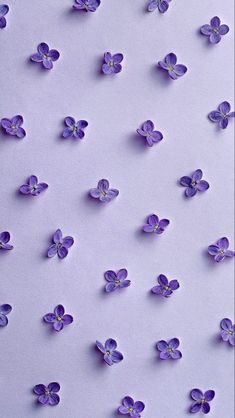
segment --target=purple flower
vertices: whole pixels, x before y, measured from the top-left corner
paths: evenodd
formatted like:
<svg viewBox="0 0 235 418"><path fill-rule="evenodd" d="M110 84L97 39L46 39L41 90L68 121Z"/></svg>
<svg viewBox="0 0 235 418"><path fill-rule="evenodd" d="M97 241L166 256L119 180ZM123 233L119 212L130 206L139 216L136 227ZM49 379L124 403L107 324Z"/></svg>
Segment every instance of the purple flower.
<svg viewBox="0 0 235 418"><path fill-rule="evenodd" d="M147 10L150 12L152 12L158 8L158 9L160 13L164 13L168 10L169 6L169 2L172 0L150 0L150 2L148 4Z"/></svg>
<svg viewBox="0 0 235 418"><path fill-rule="evenodd" d="M41 384L36 385L33 389L33 392L38 396L37 401L41 404L46 405L50 405L54 406L58 404L60 402L60 398L58 394L60 387L59 383L55 382L51 382L48 386Z"/></svg>
<svg viewBox="0 0 235 418"><path fill-rule="evenodd" d="M193 197L198 191L201 192L205 191L209 188L209 184L206 180L202 180L203 173L201 169L197 169L192 175L191 177L187 176L182 177L180 180L180 184L185 187L186 187L185 194L186 197Z"/></svg>
<svg viewBox="0 0 235 418"><path fill-rule="evenodd" d="M28 180L27 184L22 185L19 190L21 194L28 195L36 196L38 195L42 192L48 188L48 184L44 183L38 183L38 178L34 175L33 175L29 177Z"/></svg>
<svg viewBox="0 0 235 418"><path fill-rule="evenodd" d="M65 310L63 306L61 305L57 305L54 310L54 313L49 313L45 315L44 314L43 320L47 323L52 323L53 329L56 331L61 331L64 327L65 326L70 324L73 322L73 318L71 315L67 314L65 314Z"/></svg>
<svg viewBox="0 0 235 418"><path fill-rule="evenodd" d="M37 48L38 52L34 54L30 57L32 61L39 63L42 63L42 65L45 69L50 70L53 68L53 62L58 60L60 56L60 54L57 50L51 49L53 50L49 50L49 46L45 43L40 43Z"/></svg>
<svg viewBox="0 0 235 418"><path fill-rule="evenodd" d="M216 16L211 19L210 24L206 24L201 27L200 30L202 34L208 36L209 38L209 42L213 44L217 44L221 41L221 37L229 32L229 27L225 24L221 25L221 22L219 17Z"/></svg>
<svg viewBox="0 0 235 418"><path fill-rule="evenodd" d="M0 327L3 327L7 326L8 322L8 320L7 315L12 311L12 307L8 304L2 304L4 305L0 305Z"/></svg>
<svg viewBox="0 0 235 418"><path fill-rule="evenodd" d="M167 343L166 341L162 340L158 342L157 343L157 348L160 353L160 356L159 356L161 360L173 359L174 360L180 359L182 357L182 353L178 350L177 349L179 346L180 342L177 338L173 338Z"/></svg>
<svg viewBox="0 0 235 418"><path fill-rule="evenodd" d="M170 222L168 219L163 219L161 220L160 221L158 216L154 214L151 214L147 219L147 225L146 223L143 227L143 231L146 232L151 233L162 234L167 226L168 226Z"/></svg>
<svg viewBox="0 0 235 418"><path fill-rule="evenodd" d="M88 125L88 122L84 120L79 120L77 123L73 117L67 116L64 120L66 127L63 132L62 136L64 137L62 138L74 137L77 139L83 139L85 135L84 130Z"/></svg>
<svg viewBox="0 0 235 418"><path fill-rule="evenodd" d="M74 9L79 10L83 10L87 12L95 12L96 10L100 5L100 0L75 0L75 4L73 6Z"/></svg>
<svg viewBox="0 0 235 418"><path fill-rule="evenodd" d="M117 342L113 339L108 339L105 343L105 345L104 345L98 341L96 341L96 346L101 352L104 356L104 361L110 366L123 360L123 354L116 350L117 346Z"/></svg>
<svg viewBox="0 0 235 418"><path fill-rule="evenodd" d="M159 131L155 131L153 122L149 120L147 120L142 124L141 129L137 129L137 133L142 136L146 138L146 144L150 147L151 147L156 143L160 142L163 138L163 136L161 132Z"/></svg>
<svg viewBox="0 0 235 418"><path fill-rule="evenodd" d="M145 404L143 402L139 401L134 402L133 398L127 396L123 398L122 403L118 410L119 413L124 415L128 415L133 418L140 418L141 416L140 412L141 413L145 408Z"/></svg>
<svg viewBox="0 0 235 418"><path fill-rule="evenodd" d="M234 346L235 344L235 326L230 319L226 318L224 318L220 323L221 330L220 334L223 341L227 342L231 345Z"/></svg>
<svg viewBox="0 0 235 418"><path fill-rule="evenodd" d="M0 250L12 250L13 248L13 246L7 243L10 241L10 233L6 231L0 233Z"/></svg>
<svg viewBox="0 0 235 418"><path fill-rule="evenodd" d="M187 68L185 65L177 64L176 65L177 60L177 56L173 53L169 53L164 59L163 61L159 61L158 64L162 69L167 70L170 77L175 80L182 76L187 72Z"/></svg>
<svg viewBox="0 0 235 418"><path fill-rule="evenodd" d="M0 29L2 29L6 27L6 22L7 24L5 16L9 11L9 6L7 5L0 5Z"/></svg>
<svg viewBox="0 0 235 418"><path fill-rule="evenodd" d="M109 293L114 291L119 288L124 288L130 286L131 282L130 280L126 280L128 273L126 269L120 269L119 271L115 272L111 270L106 271L104 274L105 280L108 282L105 287L106 292Z"/></svg>
<svg viewBox="0 0 235 418"><path fill-rule="evenodd" d="M213 256L215 261L217 262L221 262L222 261L227 257L233 257L235 254L235 252L230 250L228 250L229 245L229 241L227 237L221 237L214 245L210 245L208 248L208 253Z"/></svg>
<svg viewBox="0 0 235 418"><path fill-rule="evenodd" d="M208 116L211 121L219 124L219 127L223 129L227 128L229 120L235 117L235 112L230 112L231 108L231 106L229 102L225 101L218 106L217 110L210 112Z"/></svg>
<svg viewBox="0 0 235 418"><path fill-rule="evenodd" d="M20 115L16 115L11 119L5 118L1 119L1 125L3 129L4 129L6 134L13 136L16 136L21 139L22 138L26 135L26 133L24 129L20 126L23 124L23 117Z"/></svg>
<svg viewBox="0 0 235 418"><path fill-rule="evenodd" d="M119 191L116 189L109 189L109 181L105 179L103 179L98 182L97 188L95 188L91 189L89 193L91 197L96 198L94 199L99 199L99 201L104 202L109 202L119 195Z"/></svg>
<svg viewBox="0 0 235 418"><path fill-rule="evenodd" d="M122 67L120 63L123 61L123 54L119 53L113 55L109 52L106 52L104 55L104 62L102 66L102 72L106 75L117 73L119 73L122 69Z"/></svg>
<svg viewBox="0 0 235 418"><path fill-rule="evenodd" d="M60 229L58 229L54 234L52 239L53 243L48 249L48 250L47 254L49 258L53 257L57 254L61 259L65 258L68 254L68 250L74 243L74 239L70 236L68 236L64 238L62 238L62 233Z"/></svg>
<svg viewBox="0 0 235 418"><path fill-rule="evenodd" d="M180 287L179 283L176 279L172 280L169 282L166 276L162 274L160 274L157 279L157 280L159 284L151 289L154 294L163 296L163 297L167 298L172 294L174 290L178 289Z"/></svg>
<svg viewBox="0 0 235 418"><path fill-rule="evenodd" d="M209 413L210 411L210 407L209 402L214 398L215 394L216 393L212 390L209 390L204 393L199 389L193 389L190 394L191 398L195 401L191 406L190 411L192 413L196 413L200 411L201 411L205 414Z"/></svg>

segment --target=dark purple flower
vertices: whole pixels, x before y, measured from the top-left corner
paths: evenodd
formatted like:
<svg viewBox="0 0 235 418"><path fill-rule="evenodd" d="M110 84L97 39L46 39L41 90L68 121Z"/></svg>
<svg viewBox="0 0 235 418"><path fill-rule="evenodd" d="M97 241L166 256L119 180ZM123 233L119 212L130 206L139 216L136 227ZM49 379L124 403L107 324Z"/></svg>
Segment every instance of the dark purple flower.
<svg viewBox="0 0 235 418"><path fill-rule="evenodd" d="M23 117L20 115L16 115L11 119L5 118L1 119L1 125L3 129L4 129L6 134L13 136L16 136L21 139L22 138L26 135L26 133L24 129L20 126L23 124Z"/></svg>
<svg viewBox="0 0 235 418"><path fill-rule="evenodd" d="M235 344L235 326L230 319L226 318L224 318L220 323L221 330L220 334L223 340L223 341L227 342L231 345L234 346Z"/></svg>
<svg viewBox="0 0 235 418"><path fill-rule="evenodd" d="M33 389L34 394L38 395L37 401L41 404L46 405L50 405L54 406L58 404L60 402L60 398L58 394L60 387L59 383L55 382L51 382L48 386L41 384L36 385Z"/></svg>
<svg viewBox="0 0 235 418"><path fill-rule="evenodd" d="M185 194L186 197L193 197L198 191L201 192L205 191L209 188L209 184L206 180L202 180L203 173L201 169L197 169L192 175L191 177L187 176L182 177L180 180L180 184L185 187L186 187Z"/></svg>
<svg viewBox="0 0 235 418"><path fill-rule="evenodd" d="M119 53L113 55L109 52L106 52L104 55L104 62L102 66L102 72L106 75L117 73L119 73L122 69L122 67L120 63L123 61L123 54Z"/></svg>
<svg viewBox="0 0 235 418"><path fill-rule="evenodd" d="M158 216L154 214L151 214L147 219L147 225L146 223L143 227L143 231L146 232L151 233L162 234L167 226L168 226L170 222L168 219L163 219L161 220L160 221Z"/></svg>
<svg viewBox="0 0 235 418"><path fill-rule="evenodd" d="M213 44L217 44L221 41L221 37L229 32L229 27L225 24L221 25L221 22L219 17L216 16L211 19L210 24L206 24L201 27L200 30L202 34L208 36L209 38L209 42Z"/></svg>
<svg viewBox="0 0 235 418"><path fill-rule="evenodd" d="M71 315L67 314L65 314L65 310L63 306L61 305L57 305L54 310L54 313L49 313L45 315L44 314L43 320L47 323L52 323L53 329L57 331L61 331L64 327L65 326L70 324L73 322L73 318Z"/></svg>
<svg viewBox="0 0 235 418"><path fill-rule="evenodd" d="M160 13L164 13L168 10L169 6L169 2L172 0L150 0L150 2L148 4L147 10L150 12L152 12L158 8L158 9Z"/></svg>
<svg viewBox="0 0 235 418"><path fill-rule="evenodd" d="M209 390L204 393L199 389L193 389L190 394L191 397L194 401L192 405L191 404L190 412L192 413L196 413L200 411L201 411L205 414L209 413L210 411L210 407L209 402L214 398L215 394L214 390Z"/></svg>
<svg viewBox="0 0 235 418"><path fill-rule="evenodd" d="M0 305L0 327L3 327L7 326L8 322L8 320L7 315L12 311L12 307L8 304L2 304L4 305Z"/></svg>
<svg viewBox="0 0 235 418"><path fill-rule="evenodd" d="M162 69L167 70L170 77L175 80L184 75L187 71L187 67L184 65L180 64L176 64L177 60L177 56L173 53L169 53L164 59L163 61L159 61L158 64Z"/></svg>
<svg viewBox="0 0 235 418"><path fill-rule="evenodd" d="M153 122L149 120L147 120L142 124L141 129L137 129L137 133L142 136L146 138L146 142L149 147L151 147L156 143L160 142L163 138L163 136L161 132L159 131L155 131Z"/></svg>
<svg viewBox="0 0 235 418"><path fill-rule="evenodd" d="M115 291L118 288L124 288L130 286L131 282L130 280L126 280L128 273L126 269L120 269L119 271L115 272L111 270L106 271L104 274L105 280L108 282L105 287L106 292L110 293L111 292Z"/></svg>
<svg viewBox="0 0 235 418"><path fill-rule="evenodd" d="M208 116L211 121L215 123L218 123L220 128L224 129L227 128L229 120L235 117L235 112L230 112L231 108L231 106L229 102L225 101L218 106L217 110L210 112Z"/></svg>
<svg viewBox="0 0 235 418"><path fill-rule="evenodd" d="M12 250L13 248L13 246L7 243L10 241L10 233L6 231L0 233L0 250Z"/></svg>
<svg viewBox="0 0 235 418"><path fill-rule="evenodd" d="M98 199L102 202L109 202L119 195L119 191L116 189L110 189L109 186L109 181L105 179L103 179L98 182L97 188L95 188L91 189L89 193L92 198Z"/></svg>
<svg viewBox="0 0 235 418"><path fill-rule="evenodd" d="M0 29L2 29L6 27L6 22L7 24L5 16L9 11L9 6L7 5L0 5Z"/></svg>
<svg viewBox="0 0 235 418"><path fill-rule="evenodd" d="M133 418L140 418L141 416L140 412L141 413L145 408L145 404L143 402L139 401L134 402L133 398L127 396L123 398L122 403L118 410L119 413L124 415L128 415Z"/></svg>
<svg viewBox="0 0 235 418"><path fill-rule="evenodd" d="M84 130L88 125L88 122L84 120L79 120L77 123L73 117L67 116L64 120L66 127L63 132L62 136L64 137L62 138L74 137L77 139L83 139L85 135Z"/></svg>
<svg viewBox="0 0 235 418"><path fill-rule="evenodd" d="M34 175L33 175L29 177L28 180L27 184L22 185L19 190L21 194L28 195L36 196L38 195L42 192L48 188L48 184L44 183L38 183L38 178Z"/></svg>
<svg viewBox="0 0 235 418"><path fill-rule="evenodd" d="M54 234L52 240L53 240L53 244L48 248L48 252L47 254L49 258L53 257L57 254L61 259L65 258L68 254L68 250L74 243L74 239L70 236L68 236L64 238L62 238L62 233L60 229L58 229Z"/></svg>
<svg viewBox="0 0 235 418"><path fill-rule="evenodd" d="M177 349L179 346L180 342L177 338L173 338L167 342L163 340L157 342L157 348L160 353L160 359L165 360L169 359L173 359L174 360L179 359L182 357L182 353L178 350Z"/></svg>
<svg viewBox="0 0 235 418"><path fill-rule="evenodd" d="M170 296L173 292L175 290L179 288L180 287L179 283L176 279L172 280L169 282L166 276L162 274L160 274L157 279L157 280L159 284L151 289L154 294L159 295L160 295L166 298Z"/></svg>
<svg viewBox="0 0 235 418"><path fill-rule="evenodd" d="M49 46L45 43L40 43L37 48L38 52L30 56L31 60L38 63L42 63L42 65L45 69L49 70L53 68L53 62L58 60L60 56L60 54L57 50L51 49L53 50L49 50Z"/></svg>
<svg viewBox="0 0 235 418"><path fill-rule="evenodd" d="M116 350L117 346L117 342L113 339L108 339L105 343L105 345L104 345L98 341L96 341L96 346L101 352L104 356L104 361L110 366L123 360L123 354Z"/></svg>
<svg viewBox="0 0 235 418"><path fill-rule="evenodd" d="M222 261L227 257L233 257L235 254L235 252L230 250L228 250L229 245L229 241L227 237L221 237L214 245L210 245L208 248L208 253L213 256L215 261L217 262L221 262Z"/></svg>
<svg viewBox="0 0 235 418"><path fill-rule="evenodd" d="M75 4L73 6L74 9L79 10L83 10L87 12L95 12L96 10L100 5L100 0L75 0Z"/></svg>

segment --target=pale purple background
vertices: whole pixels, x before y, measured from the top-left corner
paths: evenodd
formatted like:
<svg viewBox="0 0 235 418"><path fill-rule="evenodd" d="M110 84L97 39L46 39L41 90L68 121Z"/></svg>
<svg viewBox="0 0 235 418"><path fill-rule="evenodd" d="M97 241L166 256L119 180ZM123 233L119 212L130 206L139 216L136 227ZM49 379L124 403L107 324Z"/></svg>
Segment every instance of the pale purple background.
<svg viewBox="0 0 235 418"><path fill-rule="evenodd" d="M145 402L144 418L183 418L188 416L189 392L193 387L216 390L210 417L231 418L233 414L233 349L217 341L220 319L233 316L233 260L227 260L219 265L212 262L205 253L207 246L222 236L228 236L233 247L233 121L225 131L219 131L206 117L223 100L233 101L233 1L172 0L167 14L145 13L146 0L104 0L96 13L83 15L71 12L72 1L9 0L8 27L0 32L0 71L1 89L0 118L20 114L24 115L27 137L21 141L0 136L1 178L0 230L10 230L15 250L1 256L0 303L10 303L13 307L8 327L0 330L0 368L1 418L113 418L123 396L128 395ZM178 186L177 179L200 167L211 186L207 192L187 201L183 197L184 189ZM36 384L57 381L61 384L61 403L56 407L37 407L30 389ZM65 235L75 236L75 243L65 261L44 258L52 234L59 226ZM125 357L123 362L112 367L101 364L93 345L96 339L103 340L114 337ZM41 322L41 317L59 303L64 303L67 312L74 315L74 323L58 334L51 333L49 327ZM188 73L176 82L167 81L156 68L156 62L172 51L178 54L179 62L187 65ZM50 73L27 60L42 40L61 52L61 58ZM216 46L208 45L206 38L198 34L198 28L216 15L231 27L229 34ZM104 270L128 268L131 287L111 295L103 294ZM95 186L100 178L108 178L112 186L120 190L119 198L102 207L87 198L87 190ZM60 140L63 118L68 115L89 120L84 142ZM148 293L160 272L179 280L182 287L168 300L159 300ZM158 362L155 344L158 340L180 337L183 359L176 362ZM164 135L163 141L151 149L146 149L134 132L148 117ZM100 76L99 69L104 51L121 52L125 55L122 73L114 77ZM143 236L139 230L146 216L153 212L172 221L163 236ZM50 188L41 196L32 199L17 195L17 189L32 173L48 183Z"/></svg>

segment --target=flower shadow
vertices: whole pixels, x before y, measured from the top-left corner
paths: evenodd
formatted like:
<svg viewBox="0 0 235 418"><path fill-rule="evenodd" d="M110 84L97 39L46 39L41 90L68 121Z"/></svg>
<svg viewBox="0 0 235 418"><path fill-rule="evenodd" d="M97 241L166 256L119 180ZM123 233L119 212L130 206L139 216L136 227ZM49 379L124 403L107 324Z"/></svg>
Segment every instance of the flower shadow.
<svg viewBox="0 0 235 418"><path fill-rule="evenodd" d="M158 81L161 86L170 86L170 85L173 80L171 80L169 76L167 71L163 69L156 64L155 64L150 68L150 72L155 82Z"/></svg>
<svg viewBox="0 0 235 418"><path fill-rule="evenodd" d="M130 146L130 147L135 149L141 151L141 153L146 150L147 147L145 142L145 138L140 136L138 133L134 132L133 132L129 135L128 139L128 143Z"/></svg>

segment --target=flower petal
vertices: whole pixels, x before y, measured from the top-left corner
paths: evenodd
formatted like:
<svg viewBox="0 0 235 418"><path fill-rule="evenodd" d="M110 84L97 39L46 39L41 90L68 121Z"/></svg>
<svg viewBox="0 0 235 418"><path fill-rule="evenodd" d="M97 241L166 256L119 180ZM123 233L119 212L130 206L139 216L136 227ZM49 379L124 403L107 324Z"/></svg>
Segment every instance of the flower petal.
<svg viewBox="0 0 235 418"><path fill-rule="evenodd" d="M103 179L99 181L98 184L98 189L103 192L107 192L107 191L109 188L109 181L105 179Z"/></svg>
<svg viewBox="0 0 235 418"><path fill-rule="evenodd" d="M188 176L184 176L180 178L180 183L181 185L186 187L190 186L192 181L191 177Z"/></svg>
<svg viewBox="0 0 235 418"><path fill-rule="evenodd" d="M235 346L235 333L232 334L234 335L229 335L229 343L231 346Z"/></svg>
<svg viewBox="0 0 235 418"><path fill-rule="evenodd" d="M225 318L220 322L220 326L223 330L230 331L233 329L233 326L232 322L229 318Z"/></svg>
<svg viewBox="0 0 235 418"><path fill-rule="evenodd" d="M48 70L51 70L53 67L53 63L51 59L47 58L43 58L42 64L43 62L43 67Z"/></svg>
<svg viewBox="0 0 235 418"><path fill-rule="evenodd" d="M162 295L162 286L158 285L156 286L151 289L152 293L159 295Z"/></svg>
<svg viewBox="0 0 235 418"><path fill-rule="evenodd" d="M159 131L153 131L151 135L151 138L154 143L156 143L160 142L163 138L163 136L161 132Z"/></svg>
<svg viewBox="0 0 235 418"><path fill-rule="evenodd" d="M200 402L197 402L193 403L190 409L191 414L192 413L196 413L200 411L201 407L201 403Z"/></svg>
<svg viewBox="0 0 235 418"><path fill-rule="evenodd" d="M34 53L36 54L32 54L30 57L30 58L32 61L37 62L39 63L43 61L42 55L39 53Z"/></svg>
<svg viewBox="0 0 235 418"><path fill-rule="evenodd" d="M225 114L225 115L229 113L231 109L231 106L229 102L225 101L221 103L218 107L219 111L224 114Z"/></svg>
<svg viewBox="0 0 235 418"><path fill-rule="evenodd" d="M50 395L49 398L49 404L52 405L56 405L60 402L60 398L58 394L54 393Z"/></svg>
<svg viewBox="0 0 235 418"><path fill-rule="evenodd" d="M60 243L62 243L62 231L59 229L57 229L53 236L53 241L55 244Z"/></svg>
<svg viewBox="0 0 235 418"><path fill-rule="evenodd" d="M197 189L200 191L206 191L209 187L209 183L207 181L203 180L201 180L197 185Z"/></svg>
<svg viewBox="0 0 235 418"><path fill-rule="evenodd" d="M94 189L90 189L89 193L91 197L96 198L100 198L102 192L97 188L92 188Z"/></svg>
<svg viewBox="0 0 235 418"><path fill-rule="evenodd" d="M122 53L116 53L118 54L114 54L113 57L113 61L116 63L121 63L123 61L123 57L124 58Z"/></svg>
<svg viewBox="0 0 235 418"><path fill-rule="evenodd" d="M64 120L65 125L71 128L73 128L76 122L74 118L69 116L67 116Z"/></svg>
<svg viewBox="0 0 235 418"><path fill-rule="evenodd" d="M64 305L59 304L61 305L57 305L54 310L55 315L62 318L65 312L65 310L63 306Z"/></svg>
<svg viewBox="0 0 235 418"><path fill-rule="evenodd" d="M148 215L147 221L149 225L154 226L158 225L159 221L159 219L157 215L153 214L149 216Z"/></svg>
<svg viewBox="0 0 235 418"><path fill-rule="evenodd" d="M197 193L197 189L194 187L187 187L185 191L186 198L187 197L189 198L192 197Z"/></svg>
<svg viewBox="0 0 235 418"><path fill-rule="evenodd" d="M45 394L45 389L46 389L45 385L41 384L37 384L39 385L34 386L33 391L35 394L40 395Z"/></svg>
<svg viewBox="0 0 235 418"><path fill-rule="evenodd" d="M204 399L203 398L203 394L201 390L196 388L192 390L190 394L191 398L196 401Z"/></svg>
<svg viewBox="0 0 235 418"><path fill-rule="evenodd" d="M47 252L47 256L50 258L54 257L57 253L57 248L56 244L54 244L49 247Z"/></svg>
<svg viewBox="0 0 235 418"><path fill-rule="evenodd" d="M211 121L215 122L219 122L222 118L222 116L220 112L218 111L214 111L210 112L208 116Z"/></svg>
<svg viewBox="0 0 235 418"><path fill-rule="evenodd" d="M159 229L163 229L163 230L169 225L170 221L167 219L163 219L159 221Z"/></svg>
<svg viewBox="0 0 235 418"><path fill-rule="evenodd" d="M170 353L166 351L161 351L159 356L161 360L166 360L170 358Z"/></svg>
<svg viewBox="0 0 235 418"><path fill-rule="evenodd" d="M220 262L224 260L225 258L225 256L220 254L219 254L215 256L214 259L216 262Z"/></svg>
<svg viewBox="0 0 235 418"><path fill-rule="evenodd" d="M105 64L102 65L102 72L106 75L112 74L113 72L113 67L112 67L109 65L105 63Z"/></svg>
<svg viewBox="0 0 235 418"><path fill-rule="evenodd" d="M170 66L175 65L177 61L177 58L175 54L173 53L169 53L167 56L166 54L165 61L169 67Z"/></svg>
<svg viewBox="0 0 235 418"><path fill-rule="evenodd" d="M111 355L106 353L104 355L104 360L109 366L113 365L113 361Z"/></svg>
<svg viewBox="0 0 235 418"><path fill-rule="evenodd" d="M69 128L66 128L64 129L62 134L63 138L68 138L72 136L73 136L73 131L74 133L73 129L68 127Z"/></svg>
<svg viewBox="0 0 235 418"><path fill-rule="evenodd" d="M97 341L96 342L96 346L104 355L106 351L104 346L101 342Z"/></svg>
<svg viewBox="0 0 235 418"><path fill-rule="evenodd" d="M64 238L63 237L62 242L63 246L67 249L71 247L74 243L74 241L73 237L69 236L68 236Z"/></svg>
<svg viewBox="0 0 235 418"><path fill-rule="evenodd" d="M229 245L229 241L227 237L223 237L219 239L216 243L220 249L228 249Z"/></svg>
<svg viewBox="0 0 235 418"><path fill-rule="evenodd" d="M49 396L44 394L40 395L38 398L38 402L44 405L48 404L49 402Z"/></svg>
<svg viewBox="0 0 235 418"><path fill-rule="evenodd" d="M10 120L6 118L2 118L4 119L1 119L1 126L5 129L10 129L12 124L11 120Z"/></svg>
<svg viewBox="0 0 235 418"><path fill-rule="evenodd" d="M161 13L165 13L168 10L169 6L168 0L159 0L159 4L158 6L159 10Z"/></svg>
<svg viewBox="0 0 235 418"><path fill-rule="evenodd" d="M0 16L0 29L2 29L6 27L7 21L6 23L6 18L4 16Z"/></svg>
<svg viewBox="0 0 235 418"><path fill-rule="evenodd" d="M107 200L110 201L112 200L119 195L119 190L115 189L109 189L106 195Z"/></svg>
<svg viewBox="0 0 235 418"><path fill-rule="evenodd" d="M56 50L53 49L49 51L48 55L51 59L53 61L57 61L59 59L60 55L60 53Z"/></svg>
<svg viewBox="0 0 235 418"><path fill-rule="evenodd" d="M152 132L154 128L154 125L152 121L150 120L145 121L142 125L142 128L144 132Z"/></svg>
<svg viewBox="0 0 235 418"><path fill-rule="evenodd" d="M215 44L219 43L221 39L221 35L219 33L213 32L212 32L210 36L210 38L209 38L211 43Z"/></svg>
<svg viewBox="0 0 235 418"><path fill-rule="evenodd" d="M123 360L124 357L123 357L122 353L116 350L112 352L111 356L112 360L114 363L118 363Z"/></svg>
<svg viewBox="0 0 235 418"><path fill-rule="evenodd" d="M228 33L229 31L229 26L225 24L224 24L220 26L219 29L219 33L220 35L224 35Z"/></svg>
<svg viewBox="0 0 235 418"><path fill-rule="evenodd" d="M117 279L117 275L114 271L110 270L109 270L105 272L104 275L105 278L108 282L112 282L116 280Z"/></svg>
<svg viewBox="0 0 235 418"><path fill-rule="evenodd" d="M168 346L173 349L179 348L178 347L180 343L179 339L175 338L172 339L168 342Z"/></svg>
<svg viewBox="0 0 235 418"><path fill-rule="evenodd" d="M201 169L198 169L193 173L192 178L194 181L200 181L202 179L203 173Z"/></svg>
<svg viewBox="0 0 235 418"><path fill-rule="evenodd" d="M160 351L164 351L167 350L168 346L168 344L165 340L162 340L158 341L156 345L158 350Z"/></svg>
<svg viewBox="0 0 235 418"><path fill-rule="evenodd" d="M160 274L157 279L159 284L163 286L167 286L168 284L168 280L166 276L162 274Z"/></svg>
<svg viewBox="0 0 235 418"><path fill-rule="evenodd" d="M235 256L235 252L230 250L227 250L225 254L226 257L231 257Z"/></svg>
<svg viewBox="0 0 235 418"><path fill-rule="evenodd" d="M145 224L142 229L143 229L144 232L150 233L154 232L154 226L148 225L150 224Z"/></svg>
<svg viewBox="0 0 235 418"><path fill-rule="evenodd" d="M179 283L175 278L173 281L172 279L169 283L169 286L171 290L176 290L180 287Z"/></svg>
<svg viewBox="0 0 235 418"><path fill-rule="evenodd" d="M6 15L9 11L9 6L4 4L0 5L0 15L1 17Z"/></svg>
<svg viewBox="0 0 235 418"><path fill-rule="evenodd" d="M10 239L10 233L7 231L3 231L5 232L1 232L0 235L0 242L3 243L8 243Z"/></svg>
<svg viewBox="0 0 235 418"><path fill-rule="evenodd" d="M213 390L209 390L204 393L204 397L207 402L210 402L215 396L215 391Z"/></svg>
<svg viewBox="0 0 235 418"><path fill-rule="evenodd" d="M121 281L126 279L128 275L128 271L125 269L121 269L117 272L117 276L118 280L119 280Z"/></svg>
<svg viewBox="0 0 235 418"><path fill-rule="evenodd" d="M187 67L186 66L181 64L177 64L176 66L175 64L174 71L179 77L184 75L187 71Z"/></svg>
<svg viewBox="0 0 235 418"><path fill-rule="evenodd" d="M219 17L216 16L212 18L210 22L212 27L215 28L219 28L221 22Z"/></svg>
<svg viewBox="0 0 235 418"><path fill-rule="evenodd" d="M12 309L11 305L7 304L4 304L0 306L0 313L6 315L8 315L12 310Z"/></svg>
<svg viewBox="0 0 235 418"><path fill-rule="evenodd" d="M43 320L48 323L52 323L56 321L56 315L53 313L49 313L45 315L44 314Z"/></svg>
<svg viewBox="0 0 235 418"><path fill-rule="evenodd" d="M48 386L48 390L51 392L57 393L58 391L59 393L60 387L59 383L55 382L51 382Z"/></svg>
<svg viewBox="0 0 235 418"><path fill-rule="evenodd" d="M141 412L145 409L145 405L144 403L140 401L136 401L134 404L134 409L138 412L140 413Z"/></svg>
<svg viewBox="0 0 235 418"><path fill-rule="evenodd" d="M124 406L128 408L132 408L134 406L134 402L133 398L132 398L128 396L126 396L122 401L123 406Z"/></svg>
<svg viewBox="0 0 235 418"><path fill-rule="evenodd" d="M130 286L131 282L130 280L126 280L122 281L119 285L120 288L125 288Z"/></svg>
<svg viewBox="0 0 235 418"><path fill-rule="evenodd" d="M227 128L228 124L228 117L226 117L222 118L219 122L219 124L220 128L225 129Z"/></svg>
<svg viewBox="0 0 235 418"><path fill-rule="evenodd" d="M37 49L38 49L39 54L43 54L42 55L48 54L49 50L49 46L45 43L41 43L39 44Z"/></svg>
<svg viewBox="0 0 235 418"><path fill-rule="evenodd" d="M83 129L84 129L88 126L88 122L85 120L79 120L77 124L78 128Z"/></svg>
<svg viewBox="0 0 235 418"><path fill-rule="evenodd" d="M63 320L64 325L68 325L72 323L73 322L73 318L72 315L66 314L64 315L62 320Z"/></svg>
<svg viewBox="0 0 235 418"><path fill-rule="evenodd" d="M105 343L105 347L106 351L110 351L111 352L115 350L116 350L117 346L117 342L113 339L109 338L111 339L108 339Z"/></svg>
<svg viewBox="0 0 235 418"><path fill-rule="evenodd" d="M172 359L174 360L182 358L182 353L178 350L174 350L174 351L170 353Z"/></svg>
<svg viewBox="0 0 235 418"><path fill-rule="evenodd" d="M217 255L219 251L219 247L216 245L210 245L208 248L208 253L211 255Z"/></svg>
<svg viewBox="0 0 235 418"><path fill-rule="evenodd" d="M158 0L151 0L148 5L147 8L147 9L149 12L153 12L158 6Z"/></svg>
<svg viewBox="0 0 235 418"><path fill-rule="evenodd" d="M5 314L0 313L0 327L2 327L7 326L8 322L8 320L7 316L3 315Z"/></svg>
<svg viewBox="0 0 235 418"><path fill-rule="evenodd" d="M124 406L120 406L118 410L119 413L124 415L129 413L129 408Z"/></svg>
<svg viewBox="0 0 235 418"><path fill-rule="evenodd" d="M212 32L212 29L210 25L208 24L203 25L200 29L200 31L203 35L210 36Z"/></svg>
<svg viewBox="0 0 235 418"><path fill-rule="evenodd" d="M206 414L210 412L210 406L208 402L206 402L202 404L202 410L204 414Z"/></svg>
<svg viewBox="0 0 235 418"><path fill-rule="evenodd" d="M62 330L64 326L63 322L61 321L55 321L53 324L53 326L54 330L58 332Z"/></svg>

